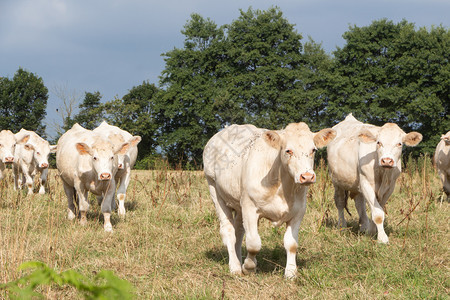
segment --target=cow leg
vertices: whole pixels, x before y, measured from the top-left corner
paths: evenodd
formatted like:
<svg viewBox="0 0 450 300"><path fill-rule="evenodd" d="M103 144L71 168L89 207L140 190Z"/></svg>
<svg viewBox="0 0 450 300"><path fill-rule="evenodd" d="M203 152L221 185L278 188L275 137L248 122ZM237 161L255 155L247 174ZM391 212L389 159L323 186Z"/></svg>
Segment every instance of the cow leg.
<svg viewBox="0 0 450 300"><path fill-rule="evenodd" d="M28 195L32 195L33 193L33 185L34 177L35 176L31 175L31 170L25 165L23 165L22 168L22 172L25 180L24 180L28 188Z"/></svg>
<svg viewBox="0 0 450 300"><path fill-rule="evenodd" d="M19 180L18 180L20 175L19 172L19 165L15 163L13 165L14 184L14 190L18 190L20 189L19 186Z"/></svg>
<svg viewBox="0 0 450 300"><path fill-rule="evenodd" d="M238 212L236 212L236 218L233 219L233 212L231 208L226 205L224 200L220 197L217 194L214 181L208 178L209 189L211 197L215 206L216 212L219 219L220 225L220 233L222 238L223 244L227 247L229 258L229 269L232 274L242 274L241 263L241 257L237 255L236 249L241 247L241 245L237 245L236 240L236 233L234 225L234 221L238 221L240 217Z"/></svg>
<svg viewBox="0 0 450 300"><path fill-rule="evenodd" d="M75 191L73 187L68 184L64 181L63 180L63 185L65 193L67 198L68 204L68 218L69 220L73 220L76 216L75 203L76 198L75 195Z"/></svg>
<svg viewBox="0 0 450 300"><path fill-rule="evenodd" d="M296 202L294 205L300 204L301 205L298 209L298 213L294 218L287 222L287 228L284 237L284 246L286 250L287 256L287 260L285 272L285 278L292 279L296 277L297 273L296 255L298 246L298 234L300 226L306 210L306 198L299 202L296 198Z"/></svg>
<svg viewBox="0 0 450 300"><path fill-rule="evenodd" d="M89 210L88 195L88 190L85 189L83 185L79 179L78 178L75 182L75 189L77 194L78 200L79 209L81 216L80 220L80 224L83 226L87 224L87 211Z"/></svg>
<svg viewBox="0 0 450 300"><path fill-rule="evenodd" d="M334 197L336 208L337 206L338 214L338 225L340 228L344 228L348 226L347 225L344 214L344 210L347 202L345 190L336 185L334 185L335 191Z"/></svg>
<svg viewBox="0 0 450 300"><path fill-rule="evenodd" d="M244 274L255 272L257 264L256 256L259 252L261 248L261 239L258 232L258 228L259 214L257 213L257 209L251 200L245 199L241 202L242 204L243 224L245 231L246 236L246 240L247 256L242 267L242 270Z"/></svg>
<svg viewBox="0 0 450 300"><path fill-rule="evenodd" d="M359 216L360 231L365 233L369 233L370 225L371 227L371 221L368 217L366 212L366 208L365 201L363 194L359 193L355 198L355 205L357 212ZM375 235L376 232L371 233Z"/></svg>
<svg viewBox="0 0 450 300"><path fill-rule="evenodd" d="M241 268L242 260L242 243L245 231L243 225L242 213L240 210L239 212L235 212L234 223L233 221L235 232L235 239L236 237L235 247L236 255L239 260L239 268Z"/></svg>
<svg viewBox="0 0 450 300"><path fill-rule="evenodd" d="M119 179L120 181L117 191L117 198L119 202L118 212L119 216L124 217L126 213L124 203L126 196L126 191L130 181L131 175L131 168L128 167L126 173Z"/></svg>
<svg viewBox="0 0 450 300"><path fill-rule="evenodd" d="M42 169L41 174L39 181L40 181L40 185L39 194L45 194L45 185L47 181L48 173L48 169L46 168L44 169Z"/></svg>
<svg viewBox="0 0 450 300"><path fill-rule="evenodd" d="M371 210L372 219L376 226L377 232L377 238L378 242L383 243L388 243L389 240L384 230L384 226L383 226L385 214L383 209L379 203L378 204L377 198L375 192L369 182L363 178L361 178L361 182L360 187L365 199L369 205Z"/></svg>
<svg viewBox="0 0 450 300"><path fill-rule="evenodd" d="M447 201L449 201L450 197L450 175L446 174L443 171L441 174L441 179L443 186L444 193L447 195Z"/></svg>
<svg viewBox="0 0 450 300"><path fill-rule="evenodd" d="M112 225L110 221L110 217L113 205L114 200L115 188L116 188L114 179L112 179L109 183L108 189L107 190L105 194L101 205L101 209L104 217L104 228L105 232L113 232L113 230Z"/></svg>

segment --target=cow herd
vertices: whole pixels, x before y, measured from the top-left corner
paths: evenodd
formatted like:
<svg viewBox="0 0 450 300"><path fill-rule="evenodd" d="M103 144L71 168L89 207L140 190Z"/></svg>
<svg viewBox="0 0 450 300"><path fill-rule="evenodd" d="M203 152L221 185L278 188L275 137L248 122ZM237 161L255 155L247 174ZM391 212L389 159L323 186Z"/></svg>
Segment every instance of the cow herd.
<svg viewBox="0 0 450 300"><path fill-rule="evenodd" d="M119 202L118 215L125 216L124 202L128 185L130 181L131 171L137 157L137 145L141 140L141 136L132 136L129 132L103 122L95 130L88 130L76 124L59 138L57 145L51 145L34 132L23 129L15 134L8 130L1 130L0 135L0 180L5 169L5 164L13 164L14 182L14 189L22 189L25 183L28 188L28 194L33 194L33 187L34 177L39 171L40 175L40 186L39 193L44 195L49 165L48 158L50 153L56 153L56 163L59 175L62 181L68 204L68 219L74 219L79 212L80 216L80 224L87 224L86 215L89 208L88 197L88 191L96 196L104 217L104 231L112 232L112 226L110 220L111 211L115 209L115 193Z"/></svg>
<svg viewBox="0 0 450 300"><path fill-rule="evenodd" d="M277 226L286 223L284 245L287 255L285 277L294 278L297 272L296 259L299 228L305 213L308 186L316 182L314 167L314 155L318 148L327 147L327 159L332 182L335 190L334 198L338 213L338 223L341 228L347 226L344 214L348 197L353 198L359 215L360 231L375 235L380 243L388 243L388 237L384 230L384 206L395 188L395 183L401 172L401 155L403 146L415 146L421 142L423 136L417 132L406 133L394 123L387 123L381 127L362 123L349 114L344 120L333 127L314 132L304 123L293 123L281 130L270 130L258 128L252 125L231 125L220 131L209 140L203 151L204 172L220 224L220 234L228 251L230 272L234 274L250 273L255 271L257 263L256 256L261 248L261 239L258 232L259 218L267 218ZM68 202L68 219L73 219L79 214L81 224L87 224L86 215L89 209L88 191L95 195L104 217L104 230L110 233L113 229L110 220L111 212L116 208L115 195L117 195L119 216L126 215L124 203L132 169L136 161L138 151L137 146L142 139L103 121L97 128L91 131L76 124L59 138L57 145L51 145L34 132L23 129L15 134L8 130L0 131L0 179L4 177L5 164L13 164L14 189L22 189L26 184L29 194L33 193L34 176L39 173L39 194L44 194L49 165L48 155L56 152L56 164ZM450 196L450 131L442 137L433 157L448 200ZM242 243L245 235L247 254L242 263ZM371 210L371 221L366 214L366 202Z"/></svg>
<svg viewBox="0 0 450 300"><path fill-rule="evenodd" d="M204 170L220 224L220 233L229 255L229 267L231 273L238 274L254 272L257 264L256 257L261 248L261 241L258 231L258 222L260 218L267 218L276 225L287 224L283 242L287 255L285 278L294 278L297 272L296 255L298 244L298 233L306 208L306 198L308 186L316 181L316 175L313 169L314 153L318 148L327 147L327 158L330 173L335 192L334 198L338 213L340 227L347 227L344 215L348 197L353 198L359 215L360 231L376 235L379 243L388 243L388 237L384 230L384 206L394 190L395 183L401 172L401 155L403 146L415 146L421 142L423 136L417 132L406 133L395 123L387 123L380 127L360 122L350 114L341 122L331 128L323 129L314 134L305 123L292 123L282 130L273 131L257 128L252 125L232 125L214 135L208 142L203 152ZM435 163L441 177L447 197L450 193L450 131L442 137L435 154ZM246 257L242 263L241 249L244 233L247 252ZM370 207L371 221L366 214L366 202Z"/></svg>

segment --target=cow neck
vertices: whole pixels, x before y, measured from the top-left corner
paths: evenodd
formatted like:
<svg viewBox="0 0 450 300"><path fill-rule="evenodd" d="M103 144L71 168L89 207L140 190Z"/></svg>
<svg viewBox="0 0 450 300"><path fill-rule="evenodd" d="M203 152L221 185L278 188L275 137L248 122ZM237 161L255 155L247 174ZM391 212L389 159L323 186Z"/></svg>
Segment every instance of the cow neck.
<svg viewBox="0 0 450 300"><path fill-rule="evenodd" d="M268 172L262 180L262 185L266 188L272 190L277 190L281 183L282 183L281 176L281 169L282 167L280 155L278 154L272 164Z"/></svg>

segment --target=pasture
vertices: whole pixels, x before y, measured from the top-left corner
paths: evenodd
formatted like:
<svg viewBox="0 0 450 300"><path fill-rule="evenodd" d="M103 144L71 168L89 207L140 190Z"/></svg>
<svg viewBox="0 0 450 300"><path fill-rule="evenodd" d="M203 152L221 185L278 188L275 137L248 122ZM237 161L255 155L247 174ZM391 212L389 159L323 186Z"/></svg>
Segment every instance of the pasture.
<svg viewBox="0 0 450 300"><path fill-rule="evenodd" d="M333 189L323 162L316 166L318 180L309 190L307 212L300 228L297 261L299 267L297 279L290 281L283 278L286 255L283 245L284 226L275 229L268 220L261 219L259 230L263 245L258 257L257 273L247 276L233 276L229 273L227 252L221 241L218 222L203 173L196 171L174 171L163 168L156 171L133 171L125 206L128 212L123 220L115 213L111 216L114 233L104 233L103 218L95 199L91 194L87 226L83 227L76 221L67 221L67 203L61 182L55 169L49 172L48 194L26 197L26 191L17 192L13 190L12 171L8 170L5 180L0 182L0 284L12 281L24 275L17 267L25 261L38 260L58 271L73 269L88 277L93 277L102 269L112 270L118 277L128 280L135 288L136 299L393 299L448 299L450 293L449 250L450 241L449 226L449 203L439 201L442 194L440 181L428 157L416 161L409 160L387 205L386 232L391 240L388 245L378 244L373 237L359 234L357 230L358 222L353 200L349 200L348 206L352 217L347 215L350 227L343 230L337 228L337 213L333 198ZM80 295L73 287L39 286L38 291L48 299L80 299ZM1 290L0 298L6 298L6 291Z"/></svg>

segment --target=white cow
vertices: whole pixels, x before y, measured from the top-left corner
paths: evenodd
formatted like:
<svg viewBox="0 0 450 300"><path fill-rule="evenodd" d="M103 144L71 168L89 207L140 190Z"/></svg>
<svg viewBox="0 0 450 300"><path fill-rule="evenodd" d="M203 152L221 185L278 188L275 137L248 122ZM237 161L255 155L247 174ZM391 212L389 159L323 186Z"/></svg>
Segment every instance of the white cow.
<svg viewBox="0 0 450 300"><path fill-rule="evenodd" d="M75 203L78 198L78 209L81 214L80 224L86 225L86 213L89 208L88 197L88 191L98 196L103 196L101 207L104 218L104 227L105 231L112 232L112 226L110 222L110 217L113 199L116 185L114 176L117 171L117 154L124 153L128 150L129 143L124 143L118 147L116 147L104 137L82 127L76 123L72 128L62 135L58 142L56 156L57 167L61 177L68 202L68 219L75 219Z"/></svg>
<svg viewBox="0 0 450 300"><path fill-rule="evenodd" d="M14 153L16 144L22 144L27 142L30 137L29 135L24 135L21 139L17 140L14 134L9 130L2 130L0 133L0 181L4 176L4 171L6 167L6 164L11 164L15 161Z"/></svg>
<svg viewBox="0 0 450 300"><path fill-rule="evenodd" d="M33 187L34 177L38 171L41 173L39 194L45 194L45 184L47 180L49 162L48 164L48 157L50 153L56 153L56 145L51 145L37 134L35 132L22 129L14 135L18 141L26 135L30 137L26 144L19 144L16 146L14 154L15 158L13 169L14 173L14 189L21 189L24 181L28 187L28 195L33 194Z"/></svg>
<svg viewBox="0 0 450 300"><path fill-rule="evenodd" d="M384 230L383 224L385 216L383 208L394 189L395 183L401 172L401 155L403 145L416 146L422 139L422 135L414 131L407 134L394 123L387 123L381 127L363 123L357 120L350 114L341 122L333 127L337 133L337 137L327 146L329 168L335 191L335 202L339 215L339 223L340 227L346 227L346 221L344 217L344 209L346 205L348 192L350 197L355 199L355 204L360 218L361 230L370 234L374 234L378 231L377 240L382 243L388 243L388 238ZM365 198L370 208L373 222L369 221L365 209Z"/></svg>
<svg viewBox="0 0 450 300"><path fill-rule="evenodd" d="M110 125L104 121L97 127L93 131L109 139L114 145L118 146L127 141L131 142L127 152L123 154L118 154L118 170L115 176L116 184L118 185L117 192L117 197L119 204L118 212L119 216L125 216L126 213L124 203L126 197L126 193L131 177L131 170L136 162L138 151L137 145L141 140L141 136L132 136L130 133L115 126Z"/></svg>
<svg viewBox="0 0 450 300"><path fill-rule="evenodd" d="M435 164L442 182L444 191L447 196L447 201L450 200L450 131L440 137L441 139L436 148L434 159Z"/></svg>
<svg viewBox="0 0 450 300"><path fill-rule="evenodd" d="M254 272L256 267L256 254L261 250L261 241L258 231L258 220L263 217L269 219L276 225L287 224L287 229L284 238L284 246L287 253L286 278L296 277L296 254L298 243L298 231L306 209L306 196L309 185L315 182L316 176L313 170L314 154L317 149L325 146L335 137L335 131L331 129L324 129L314 134L305 123L292 123L283 130L272 131L258 128L252 125L232 125L219 132L211 138L205 147L203 155L205 173L209 186L210 193L220 222L220 231L222 239L228 250L230 272L236 274ZM246 236L247 256L242 266L241 248L244 232Z"/></svg>

